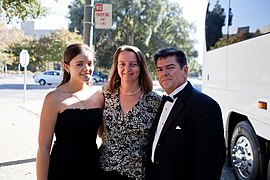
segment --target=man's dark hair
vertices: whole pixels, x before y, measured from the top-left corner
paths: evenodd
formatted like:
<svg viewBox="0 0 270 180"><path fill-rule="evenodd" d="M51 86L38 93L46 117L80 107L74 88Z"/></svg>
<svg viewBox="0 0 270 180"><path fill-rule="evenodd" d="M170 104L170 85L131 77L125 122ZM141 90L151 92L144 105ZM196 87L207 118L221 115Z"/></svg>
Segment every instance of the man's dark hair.
<svg viewBox="0 0 270 180"><path fill-rule="evenodd" d="M177 61L181 68L183 68L186 64L187 66L187 62L186 57L184 52L176 48L170 47L169 48L165 48L158 51L154 56L155 64L157 64L157 60L161 58L165 58L169 56L175 56Z"/></svg>

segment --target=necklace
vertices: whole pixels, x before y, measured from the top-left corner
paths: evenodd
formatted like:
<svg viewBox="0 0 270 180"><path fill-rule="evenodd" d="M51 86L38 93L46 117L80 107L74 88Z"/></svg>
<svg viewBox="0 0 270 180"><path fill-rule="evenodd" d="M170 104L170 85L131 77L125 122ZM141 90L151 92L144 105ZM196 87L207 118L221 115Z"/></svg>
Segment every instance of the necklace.
<svg viewBox="0 0 270 180"><path fill-rule="evenodd" d="M141 87L139 87L139 89L132 93L127 93L123 91L121 87L119 88L122 93L128 96L131 96L137 94L141 89Z"/></svg>
<svg viewBox="0 0 270 180"><path fill-rule="evenodd" d="M85 107L83 108L87 108L88 107L86 103L84 103L84 101L79 98L76 94L76 92L74 93L72 93L72 97L74 97ZM67 82L67 84L69 87L69 89L73 91L73 89L71 85L70 86L70 82ZM80 91L81 91L81 90L80 89ZM86 100L86 102L87 102L87 101Z"/></svg>
<svg viewBox="0 0 270 180"><path fill-rule="evenodd" d="M79 100L80 103L84 105L85 108L87 108L87 105L75 94L71 95L76 98L78 100Z"/></svg>

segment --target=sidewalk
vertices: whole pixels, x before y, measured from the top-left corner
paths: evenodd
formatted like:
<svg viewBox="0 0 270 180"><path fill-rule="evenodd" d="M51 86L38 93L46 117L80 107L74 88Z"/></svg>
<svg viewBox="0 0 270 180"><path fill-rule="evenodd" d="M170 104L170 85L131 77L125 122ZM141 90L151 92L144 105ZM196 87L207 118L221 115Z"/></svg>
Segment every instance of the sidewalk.
<svg viewBox="0 0 270 180"><path fill-rule="evenodd" d="M8 101L0 99L0 112L1 116L0 121L1 126L0 127L0 180L32 180L36 179L35 168L35 161L37 149L38 145L37 140L39 124L39 114L41 106L42 105L40 101L23 103L21 100L16 100Z"/></svg>

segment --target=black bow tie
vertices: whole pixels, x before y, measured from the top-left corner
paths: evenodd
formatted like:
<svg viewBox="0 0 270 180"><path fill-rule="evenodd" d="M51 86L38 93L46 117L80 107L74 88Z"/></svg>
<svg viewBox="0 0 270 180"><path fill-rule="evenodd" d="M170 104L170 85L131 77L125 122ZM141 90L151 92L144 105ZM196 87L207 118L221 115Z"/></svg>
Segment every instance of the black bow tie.
<svg viewBox="0 0 270 180"><path fill-rule="evenodd" d="M167 101L172 102L173 102L173 99L169 96L165 96L164 94L163 98L165 102Z"/></svg>

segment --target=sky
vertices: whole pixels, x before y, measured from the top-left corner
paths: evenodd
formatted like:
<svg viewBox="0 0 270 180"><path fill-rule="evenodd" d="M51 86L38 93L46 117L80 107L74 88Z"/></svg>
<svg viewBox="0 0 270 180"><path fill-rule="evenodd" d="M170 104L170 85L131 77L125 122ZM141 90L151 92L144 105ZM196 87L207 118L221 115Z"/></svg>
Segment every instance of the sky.
<svg viewBox="0 0 270 180"><path fill-rule="evenodd" d="M65 28L63 29L68 29L68 26L69 20L67 17L68 11L68 5L73 1L69 0L42 0L43 2L43 6L48 7L50 10L49 15L40 19L35 20L35 29L50 29L48 30L55 29L60 29Z"/></svg>
<svg viewBox="0 0 270 180"><path fill-rule="evenodd" d="M202 48L203 38L204 19L206 10L207 0L172 0L170 1L178 2L183 9L183 15L186 20L195 24L197 28L197 30L195 34L191 34L191 37L194 37L198 42L199 43L195 45L195 49L199 52L199 56L197 59L200 64L202 64L203 46ZM35 27L37 29L62 29L60 28L68 29L68 25L69 21L66 17L68 13L68 5L70 4L71 0L58 0L57 2L54 0L42 0L44 1L44 5L51 8L52 13L45 18L39 19L41 20L36 20Z"/></svg>

